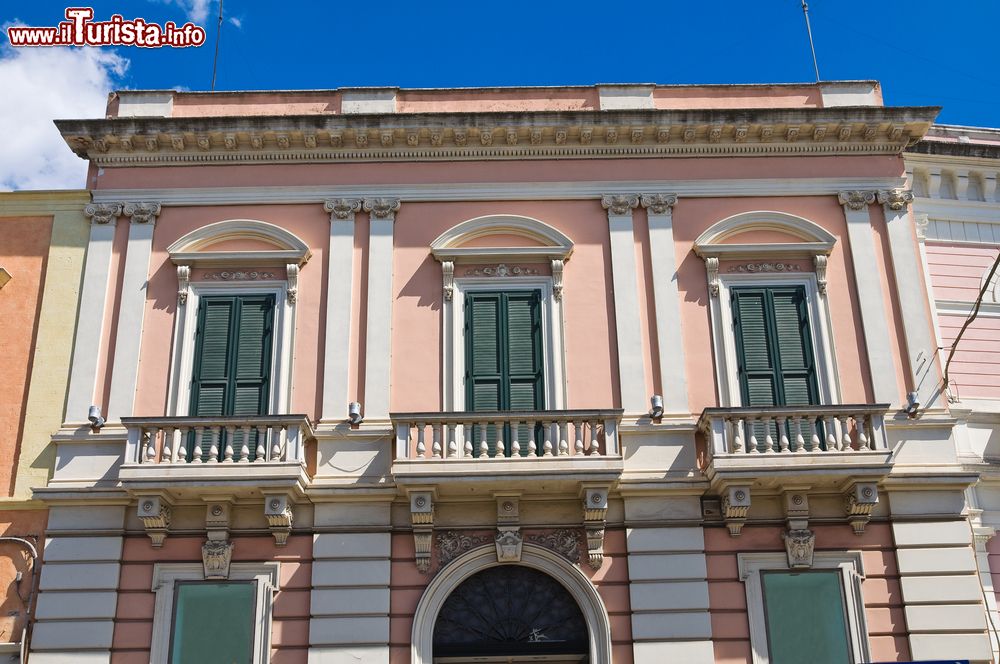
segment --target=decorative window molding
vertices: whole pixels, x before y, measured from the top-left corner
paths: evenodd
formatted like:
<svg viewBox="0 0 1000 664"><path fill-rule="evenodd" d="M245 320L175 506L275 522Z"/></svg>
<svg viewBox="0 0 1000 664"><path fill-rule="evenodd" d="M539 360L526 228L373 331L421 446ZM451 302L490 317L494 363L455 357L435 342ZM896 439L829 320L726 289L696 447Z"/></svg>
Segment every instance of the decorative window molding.
<svg viewBox="0 0 1000 664"><path fill-rule="evenodd" d="M556 259L567 260L572 253L574 244L570 238L551 226L533 218L511 215L491 215L463 221L442 234L431 243L431 252L438 261L447 261L473 263L519 262L524 263ZM462 246L473 240L490 235L516 235L537 243L539 246L507 247L470 247Z"/></svg>
<svg viewBox="0 0 1000 664"><path fill-rule="evenodd" d="M820 551L813 554L812 569L836 570L840 571L852 660L858 662L870 661L870 656L861 583L865 576L861 551L828 552ZM785 552L737 554L740 578L745 584L753 660L754 664L770 664L766 615L764 605L764 595L761 573L765 571L789 571L788 558Z"/></svg>
<svg viewBox="0 0 1000 664"><path fill-rule="evenodd" d="M178 581L204 581L204 569L202 563L155 563L151 589L155 594L155 603L150 658L150 664L167 664L170 652L170 642L173 623L175 588ZM231 563L228 581L244 581L255 583L255 611L252 664L266 664L270 659L272 599L279 586L280 562L262 562L258 563Z"/></svg>
<svg viewBox="0 0 1000 664"><path fill-rule="evenodd" d="M307 244L290 232L272 224L255 220L238 219L215 222L190 232L174 242L166 250L175 264L202 267L255 266L283 266L287 264L304 265L312 255ZM274 246L273 250L227 251L212 251L210 246L228 240L254 240Z"/></svg>
<svg viewBox="0 0 1000 664"><path fill-rule="evenodd" d="M815 223L801 217L782 212L768 211L756 211L732 216L718 222L702 233L694 243L694 253L703 258L714 257L726 260L773 258L811 258L817 255L829 255L836 242L836 237ZM776 231L798 238L800 242L742 243L727 243L728 238L751 231Z"/></svg>

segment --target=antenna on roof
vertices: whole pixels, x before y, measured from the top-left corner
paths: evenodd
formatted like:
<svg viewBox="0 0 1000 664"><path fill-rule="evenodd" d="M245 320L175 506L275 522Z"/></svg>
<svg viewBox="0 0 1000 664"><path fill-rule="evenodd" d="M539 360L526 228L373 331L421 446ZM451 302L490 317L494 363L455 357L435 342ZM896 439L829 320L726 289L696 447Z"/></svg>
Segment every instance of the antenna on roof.
<svg viewBox="0 0 1000 664"><path fill-rule="evenodd" d="M219 44L221 40L221 31L223 23L223 0L220 0L219 5L219 11L217 32L217 36L215 46L215 51L213 63L213 71L211 87L211 92L215 91L217 67L219 48Z"/></svg>
<svg viewBox="0 0 1000 664"><path fill-rule="evenodd" d="M810 45L817 83L820 83L820 76L813 39L809 18L808 7L806 0L802 0L802 9L804 14L807 30ZM221 7L221 0L220 1L220 9Z"/></svg>

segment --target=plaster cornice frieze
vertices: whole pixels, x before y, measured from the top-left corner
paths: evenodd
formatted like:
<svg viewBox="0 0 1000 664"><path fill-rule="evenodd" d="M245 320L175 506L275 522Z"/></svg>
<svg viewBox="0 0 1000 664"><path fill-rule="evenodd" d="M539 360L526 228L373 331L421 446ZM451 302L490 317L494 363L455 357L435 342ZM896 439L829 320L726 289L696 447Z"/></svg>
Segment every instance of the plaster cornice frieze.
<svg viewBox="0 0 1000 664"><path fill-rule="evenodd" d="M180 163L203 164L502 159L617 158L677 156L760 156L789 154L832 155L899 154L928 132L938 108L843 107L822 109L644 110L499 113L423 113L380 115L334 115L186 118L110 118L94 120L60 120L56 122L66 142L76 153L100 166L149 166Z"/></svg>

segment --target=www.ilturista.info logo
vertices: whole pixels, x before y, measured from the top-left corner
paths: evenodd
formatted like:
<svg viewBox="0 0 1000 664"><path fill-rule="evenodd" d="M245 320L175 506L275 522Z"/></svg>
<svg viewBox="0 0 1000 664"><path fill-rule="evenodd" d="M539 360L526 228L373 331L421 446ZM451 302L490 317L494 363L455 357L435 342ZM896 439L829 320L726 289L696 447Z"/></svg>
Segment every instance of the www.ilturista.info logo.
<svg viewBox="0 0 1000 664"><path fill-rule="evenodd" d="M9 26L6 33L12 46L96 46L113 45L142 47L147 48L200 46L206 41L205 29L190 22L178 27L172 20L161 25L139 18L127 20L120 14L113 14L108 21L93 21L94 9L89 7L70 7L65 10L65 20L54 27Z"/></svg>

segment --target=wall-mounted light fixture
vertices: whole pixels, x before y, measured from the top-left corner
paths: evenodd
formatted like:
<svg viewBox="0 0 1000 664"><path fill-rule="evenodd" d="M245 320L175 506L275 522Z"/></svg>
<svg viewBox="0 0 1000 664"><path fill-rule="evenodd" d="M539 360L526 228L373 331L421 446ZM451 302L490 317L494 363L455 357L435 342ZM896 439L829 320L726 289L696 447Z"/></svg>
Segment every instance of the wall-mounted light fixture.
<svg viewBox="0 0 1000 664"><path fill-rule="evenodd" d="M905 410L906 413L909 418L914 419L919 416L920 401L919 400L919 393L914 391L907 394L907 404Z"/></svg>
<svg viewBox="0 0 1000 664"><path fill-rule="evenodd" d="M653 395L650 400L651 406L649 413L650 417L654 420L660 419L664 413L663 398L661 395Z"/></svg>
<svg viewBox="0 0 1000 664"><path fill-rule="evenodd" d="M99 432L105 423L105 419L102 415L100 406L94 405L89 407L88 418L91 424L91 428L94 433Z"/></svg>
<svg viewBox="0 0 1000 664"><path fill-rule="evenodd" d="M357 425L363 422L362 407L359 402L350 402L348 409L348 420L353 425Z"/></svg>

